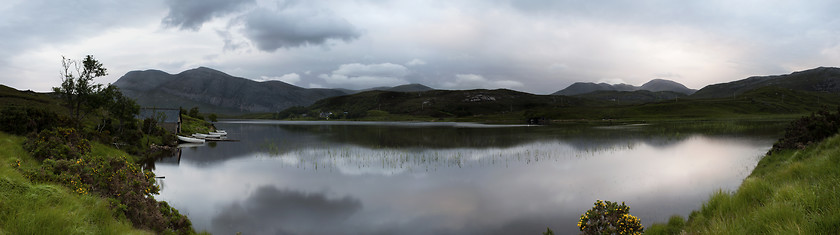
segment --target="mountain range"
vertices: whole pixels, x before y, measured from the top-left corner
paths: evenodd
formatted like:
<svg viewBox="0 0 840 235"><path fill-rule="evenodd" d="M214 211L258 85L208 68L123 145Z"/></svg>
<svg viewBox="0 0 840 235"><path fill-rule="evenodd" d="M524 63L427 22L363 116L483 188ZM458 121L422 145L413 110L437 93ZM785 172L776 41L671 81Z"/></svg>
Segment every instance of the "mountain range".
<svg viewBox="0 0 840 235"><path fill-rule="evenodd" d="M410 84L393 87L380 87L362 90L311 88L303 88L279 81L257 81L229 75L220 71L204 67L200 67L175 74L171 74L157 70L133 71L126 74L114 83L127 96L136 100L143 107L199 107L202 111L223 114L268 113L276 113L293 106L309 106L322 99L356 94L361 95L369 91L404 92L418 92L435 91L431 88L420 84ZM662 79L654 79L638 87L626 84L587 83L579 82L552 94L555 97L568 97L561 100L583 103L580 99L599 101L618 101L622 104L657 102L681 98L702 99L730 97L764 87L776 87L809 92L840 93L840 68L820 67L785 75L760 76L724 83L710 85L696 91L676 82ZM472 97L476 90L452 91L439 94L455 97ZM553 103L557 102L555 98L547 98ZM572 95L578 99L570 99Z"/></svg>
<svg viewBox="0 0 840 235"><path fill-rule="evenodd" d="M133 71L129 72L117 80L113 85L117 86L126 96L134 99L143 107L198 107L205 112L229 114L236 114L260 112L277 112L293 106L306 106L324 98L358 93L358 90L314 88L303 88L279 81L265 81L259 82L244 78L232 76L220 71L204 67L187 70L177 74L171 74L157 70ZM409 84L395 87L383 87L368 89L406 92L430 90L433 89L419 84Z"/></svg>
<svg viewBox="0 0 840 235"><path fill-rule="evenodd" d="M552 95L562 95L571 96L585 94L597 91L636 91L641 90L655 92L669 91L689 95L693 94L697 90L690 89L685 86L684 85L674 81L662 79L654 79L638 87L627 84L612 84L602 83L580 82L574 83L566 88L553 93Z"/></svg>

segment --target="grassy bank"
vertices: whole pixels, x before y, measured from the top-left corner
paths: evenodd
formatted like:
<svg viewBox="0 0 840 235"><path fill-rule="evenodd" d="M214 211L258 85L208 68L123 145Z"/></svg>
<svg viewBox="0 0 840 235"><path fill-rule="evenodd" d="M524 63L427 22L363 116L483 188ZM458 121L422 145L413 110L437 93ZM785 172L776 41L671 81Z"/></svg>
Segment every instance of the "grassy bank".
<svg viewBox="0 0 840 235"><path fill-rule="evenodd" d="M189 136L194 133L208 133L215 130L212 124L202 119L200 119L186 115L181 115L182 121L180 134L185 136Z"/></svg>
<svg viewBox="0 0 840 235"><path fill-rule="evenodd" d="M840 135L836 135L819 143L801 150L786 150L765 156L736 192L716 192L699 210L692 213L687 222L681 223L682 218L675 217L667 224L653 225L646 233L653 234L672 234L682 232L694 234L833 234L840 231Z"/></svg>
<svg viewBox="0 0 840 235"><path fill-rule="evenodd" d="M124 218L116 218L107 201L99 196L91 195L83 195L73 191L62 185L51 183L33 183L14 168L21 167L30 167L40 163L31 157L21 146L24 138L10 135L0 132L0 234L152 234L151 232L133 229L130 221Z"/></svg>

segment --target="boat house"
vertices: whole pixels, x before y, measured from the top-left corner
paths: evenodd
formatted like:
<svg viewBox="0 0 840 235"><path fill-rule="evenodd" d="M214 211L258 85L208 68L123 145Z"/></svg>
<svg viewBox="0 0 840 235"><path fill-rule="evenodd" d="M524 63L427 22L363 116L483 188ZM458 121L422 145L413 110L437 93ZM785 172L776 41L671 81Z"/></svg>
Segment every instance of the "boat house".
<svg viewBox="0 0 840 235"><path fill-rule="evenodd" d="M162 108L141 108L137 118L143 120L151 118L157 121L158 125L162 127L166 130L172 133L179 133L181 129L181 124L180 109Z"/></svg>

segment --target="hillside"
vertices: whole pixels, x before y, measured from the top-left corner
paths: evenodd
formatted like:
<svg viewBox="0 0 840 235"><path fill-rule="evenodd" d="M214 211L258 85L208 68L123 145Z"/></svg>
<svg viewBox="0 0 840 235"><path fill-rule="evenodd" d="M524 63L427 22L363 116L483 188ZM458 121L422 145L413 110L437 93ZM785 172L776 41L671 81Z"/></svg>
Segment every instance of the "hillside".
<svg viewBox="0 0 840 235"><path fill-rule="evenodd" d="M564 89L563 89L552 94L553 95L557 95L576 96L598 91L637 91L641 90L655 92L667 91L690 95L696 91L688 88L677 82L661 79L654 79L638 87L626 84L617 84L597 83L577 82Z"/></svg>
<svg viewBox="0 0 840 235"><path fill-rule="evenodd" d="M787 116L791 118L807 114L818 110L824 106L835 106L840 105L840 95L801 91L775 87L766 87L747 92L735 99L731 98L711 99L682 99L640 104L618 105L599 107L581 107L562 110L544 110L545 116L555 119L590 119L594 118L617 119L632 119L651 120L674 119L714 119L727 118L731 119L742 118L765 118L775 116Z"/></svg>
<svg viewBox="0 0 840 235"><path fill-rule="evenodd" d="M660 91L656 92L645 90L639 90L635 91L598 91L577 95L575 97L604 101L608 101L614 104L638 104L656 102L678 99L687 96L686 94L669 91Z"/></svg>
<svg viewBox="0 0 840 235"><path fill-rule="evenodd" d="M788 119L818 110L822 107L840 105L840 95L819 93L772 87L766 87L745 93L735 99L730 98L714 99L667 99L669 95L681 96L677 93L639 91L627 93L636 94L647 93L655 98L660 95L667 100L643 103L608 101L602 101L604 97L617 92L601 91L589 95L602 94L603 98L595 99L591 98L531 94L508 90L430 91L413 93L378 91L372 91L324 99L308 107L284 111L299 117L304 115L317 116L332 113L331 118L342 118L355 119L369 117L369 115L407 115L423 121L423 117L446 118L455 118L459 120L508 121L521 121L528 117L543 117L556 120L629 120L711 119L766 118L779 118Z"/></svg>
<svg viewBox="0 0 840 235"><path fill-rule="evenodd" d="M33 91L20 91L4 85L0 85L0 107L12 106L33 107L51 109L59 109L58 103L55 99L51 98L49 94L32 92Z"/></svg>
<svg viewBox="0 0 840 235"><path fill-rule="evenodd" d="M362 117L372 110L378 110L393 114L435 117L462 117L478 115L485 115L511 113L532 109L549 109L573 106L592 105L598 105L598 102L588 101L583 99L563 96L535 95L506 89L486 90L438 90L415 92L370 91L351 95L328 98L317 102L306 109L310 111L329 112L340 114L347 112L348 118Z"/></svg>
<svg viewBox="0 0 840 235"><path fill-rule="evenodd" d="M420 84L405 84L407 85L402 85L389 88L385 89L385 91L406 92L414 92L429 91L434 90L434 89L424 85Z"/></svg>
<svg viewBox="0 0 840 235"><path fill-rule="evenodd" d="M605 83L578 82L577 82L576 82L564 89L563 89L551 94L554 95L563 95L570 96L584 94L596 91L631 91L636 90L636 87L631 85L625 84L617 84L613 85Z"/></svg>
<svg viewBox="0 0 840 235"><path fill-rule="evenodd" d="M711 85L705 87L690 96L690 98L702 99L709 98L720 98L737 96L751 90L770 86L774 86L797 90L840 94L840 68L828 67L819 67L813 69L796 72L787 75L757 76L731 82Z"/></svg>
<svg viewBox="0 0 840 235"><path fill-rule="evenodd" d="M292 106L309 105L320 99L346 94L345 92L333 89L312 89L302 88L278 81L271 81L259 82L239 77L235 77L209 68L201 67L172 75L158 70L133 71L126 74L114 83L127 96L134 99L142 106L171 107L197 107L206 112L230 114L252 112L276 112Z"/></svg>

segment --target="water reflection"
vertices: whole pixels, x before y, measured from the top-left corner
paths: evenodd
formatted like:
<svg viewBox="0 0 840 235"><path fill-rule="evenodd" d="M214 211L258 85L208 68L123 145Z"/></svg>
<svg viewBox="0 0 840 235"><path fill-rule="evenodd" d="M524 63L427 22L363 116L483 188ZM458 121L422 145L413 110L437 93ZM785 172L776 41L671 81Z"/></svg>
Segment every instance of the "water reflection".
<svg viewBox="0 0 840 235"><path fill-rule="evenodd" d="M245 234L297 234L302 233L306 234L319 233L342 234L341 230L337 230L338 226L324 226L324 224L341 224L351 215L360 210L362 206L359 200L348 196L343 198L335 199L329 199L322 193L307 193L286 189L282 190L270 185L257 188L253 193L243 200L234 202L222 208L221 212L212 219L214 233L223 234L234 234L239 231Z"/></svg>
<svg viewBox="0 0 840 235"><path fill-rule="evenodd" d="M736 188L772 143L772 138L742 134L713 135L696 133L662 135L649 132L650 127L613 129L585 127L577 128L514 127L498 128L430 127L398 126L276 125L245 123L219 123L219 127L228 130L230 137L242 142L220 142L215 148L203 147L182 149L181 160L177 162L158 161L156 173L165 176L165 187L160 197L189 215L197 228L223 234L238 232L261 234L538 234L549 226L562 234L575 232L577 217L597 199L629 202L632 214L640 216L645 224L665 220L672 214L686 215L717 189L731 190Z"/></svg>

